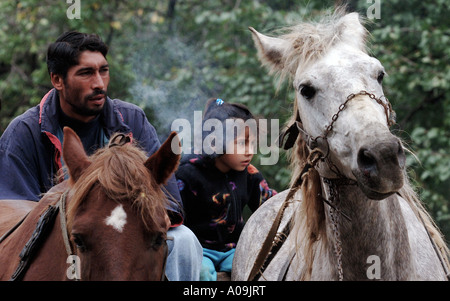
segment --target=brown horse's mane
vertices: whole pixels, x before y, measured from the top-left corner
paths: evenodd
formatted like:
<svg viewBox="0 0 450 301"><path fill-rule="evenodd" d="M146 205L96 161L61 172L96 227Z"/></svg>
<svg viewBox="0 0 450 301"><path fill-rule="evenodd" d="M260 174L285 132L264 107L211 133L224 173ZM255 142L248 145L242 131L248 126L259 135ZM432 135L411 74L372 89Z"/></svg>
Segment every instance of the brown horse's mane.
<svg viewBox="0 0 450 301"><path fill-rule="evenodd" d="M111 146L117 134L111 137L109 146L100 149L89 157L91 164L83 173L77 181L68 180L71 187L69 196L71 200L68 205L67 214L67 222L69 231L70 231L74 217L78 209L94 186L99 184L107 197L119 203L131 201L133 207L140 212L143 221L148 230L153 231L159 227L154 221L156 216L163 216L167 199L159 186L150 174L148 169L144 164L147 158L145 152L132 143Z"/></svg>

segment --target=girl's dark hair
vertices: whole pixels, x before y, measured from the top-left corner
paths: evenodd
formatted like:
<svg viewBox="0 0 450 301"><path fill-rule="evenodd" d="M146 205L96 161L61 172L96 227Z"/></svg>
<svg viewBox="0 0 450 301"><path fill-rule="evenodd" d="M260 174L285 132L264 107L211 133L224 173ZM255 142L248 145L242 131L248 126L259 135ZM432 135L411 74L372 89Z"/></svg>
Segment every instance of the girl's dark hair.
<svg viewBox="0 0 450 301"><path fill-rule="evenodd" d="M245 121L249 119L253 119L254 117L250 111L245 105L236 103L228 103L216 98L210 98L207 102L205 106L205 112L204 110L203 120L214 118L219 120L223 122L227 119L242 119Z"/></svg>
<svg viewBox="0 0 450 301"><path fill-rule="evenodd" d="M229 103L217 98L210 98L207 102L205 106L203 117L203 123L209 119L215 119L219 120L222 124L223 132L223 148L231 137L226 137L226 119L242 119L244 122L250 119L255 119L253 115L250 111L245 105L237 103ZM209 157L213 158L218 156L225 151L223 150L218 150L220 154L214 153L213 155L209 155ZM203 139L210 134L213 130L209 131L203 130Z"/></svg>
<svg viewBox="0 0 450 301"><path fill-rule="evenodd" d="M59 36L55 42L49 45L47 52L47 66L49 74L53 73L61 75L64 79L66 78L68 69L73 66L78 65L80 53L86 50L100 52L105 58L108 52L108 48L98 35L82 33L75 31L68 31Z"/></svg>

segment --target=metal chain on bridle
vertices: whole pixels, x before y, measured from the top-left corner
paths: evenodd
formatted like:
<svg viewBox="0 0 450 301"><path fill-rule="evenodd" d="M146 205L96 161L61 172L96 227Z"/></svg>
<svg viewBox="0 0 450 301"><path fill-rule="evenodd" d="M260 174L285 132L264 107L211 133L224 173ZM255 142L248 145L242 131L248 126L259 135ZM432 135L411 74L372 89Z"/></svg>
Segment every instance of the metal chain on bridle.
<svg viewBox="0 0 450 301"><path fill-rule="evenodd" d="M340 204L339 193L339 185L355 185L356 182L343 176L342 174L333 162L329 158L329 151L321 158L322 161L326 160L329 168L333 172L338 176L337 180L333 179L323 178L324 183L328 186L329 194L329 199L327 203L330 207L329 211L332 224L332 228L335 239L334 251L336 256L338 277L339 281L343 281L344 275L343 276L342 257L342 243L340 238L339 223L341 214L342 215L350 220L349 218L338 209ZM347 96L345 102L340 105L337 112L333 115L330 123L326 128L323 136L319 136L311 139L317 145L317 140L320 138L326 141L327 147L329 149L328 141L327 140L328 136L333 129L335 123L339 117L341 112L346 109L348 103L356 97L359 96L368 96L369 98L374 100L383 107L388 127L389 127L395 124L395 114L389 101L385 98L387 102L384 102L373 94L366 91L361 91L358 93L353 93Z"/></svg>
<svg viewBox="0 0 450 301"><path fill-rule="evenodd" d="M361 91L358 93L353 93L347 96L345 102L340 105L337 112L332 116L330 124L326 128L322 136L312 137L307 135L310 141L308 147L312 147L310 155L318 152L321 154L320 161L326 161L327 164L330 170L337 175L337 178L330 179L322 177L324 182L328 186L329 194L329 200L323 199L326 204L330 207L329 212L332 223L332 230L335 238L334 251L336 256L338 277L339 281L343 281L344 277L342 263L342 243L340 237L339 224L341 215L350 221L350 218L339 209L340 202L339 195L339 185L355 185L356 181L349 179L342 174L334 163L329 159L329 152L328 135L333 131L334 123L338 120L340 113L346 109L349 102L358 96L368 96L369 98L374 100L384 108L384 112L386 116L387 124L389 127L395 124L395 114L389 101L384 97L387 100L384 102L373 94L366 91ZM326 142L327 152L325 155L322 151L318 149L318 139L321 139ZM304 132L304 130L299 128L299 130ZM311 168L315 168L315 164ZM314 162L319 162L319 159ZM300 175L302 178L304 175Z"/></svg>
<svg viewBox="0 0 450 301"><path fill-rule="evenodd" d="M392 109L391 105L387 98L383 96L386 100L386 102L382 102L381 98L378 98L373 94L363 90L358 93L353 93L347 96L346 101L340 105L337 113L333 115L331 123L327 126L324 135L325 139L333 129L334 124L338 118L340 113L345 109L349 101L350 101L357 96L367 96L375 101L383 107L386 115L387 123L389 127L395 124L395 113Z"/></svg>
<svg viewBox="0 0 450 301"><path fill-rule="evenodd" d="M332 230L334 234L335 240L334 251L336 256L337 262L337 267L338 277L339 281L343 281L342 253L342 243L340 237L340 232L338 226L340 221L340 217L339 210L337 210L340 201L336 185L330 179L324 178L324 181L328 186L330 198L329 201L331 203L329 212L332 223Z"/></svg>
<svg viewBox="0 0 450 301"><path fill-rule="evenodd" d="M330 200L322 198L324 202L330 206L330 215L332 218L333 230L335 237L335 252L337 259L337 267L339 280L343 281L342 254L342 245L338 226L340 214L350 221L349 217L339 210L339 196L338 185L353 185L357 183L353 180L349 179L342 174L334 163L329 159L329 145L327 139L342 111L346 108L348 103L357 96L368 96L379 104L383 106L387 121L389 127L395 123L395 113L392 109L391 105L385 96L386 103L373 94L366 91L361 91L358 93L353 93L347 96L345 102L340 105L336 114L333 115L330 123L326 128L322 136L313 137L304 131L299 119L285 132L293 133L293 138L289 137L291 145L284 149L292 147L298 136L301 133L310 151L305 165L292 186L285 200L280 209L260 251L257 256L253 267L249 275L248 280L257 280L262 274L269 263L267 261L273 247L281 242L275 240L277 233L278 226L280 225L284 211L295 194L300 188L303 182L303 179L311 168L315 168L319 161L326 162L330 170L337 175L337 178L327 179L322 177L329 188L330 192ZM319 138L326 142L326 155L319 147ZM281 143L285 136L284 135L280 139ZM274 255L272 252L271 259Z"/></svg>
<svg viewBox="0 0 450 301"><path fill-rule="evenodd" d="M350 218L343 212L339 208L340 201L339 196L339 186L344 185L355 185L356 181L346 178L329 158L329 146L327 140L329 133L333 131L333 126L339 117L341 112L346 108L348 103L357 96L367 96L383 106L388 127L395 125L396 114L387 98L382 95L379 99L373 94L366 91L359 91L361 92L348 95L344 103L339 106L337 113L333 115L330 123L326 128L323 136L311 137L300 127L301 123L296 123L298 130L306 136L308 147L312 150L306 161L311 162L310 157L315 158L309 168L314 168L319 161L326 161L329 169L338 176L331 179L322 177L324 183L328 186L329 194L329 200L323 199L324 202L330 206L330 218L332 222L332 231L334 232L335 240L334 251L336 256L338 277L339 281L343 281L344 277L342 263L342 243L340 237L339 227L338 227L341 215L350 221ZM421 216L421 221L427 233L431 243L440 261L446 275L450 280L450 274L448 272L440 253L425 224ZM327 152L325 155L318 147L318 139L322 139L326 142L327 148ZM309 171L304 168L299 177L301 178ZM291 189L297 189L294 184ZM381 101L383 96L386 101ZM319 153L320 159L316 153Z"/></svg>
<svg viewBox="0 0 450 301"><path fill-rule="evenodd" d="M358 93L353 93L347 96L346 100L339 106L338 110L332 117L330 124L326 127L323 135L315 137L313 137L304 131L300 118L297 111L297 119L280 137L280 148L285 137L289 136L284 146L286 150L292 147L296 142L298 135L301 135L310 151L303 168L291 187L289 192L279 211L271 228L256 259L253 267L249 275L248 280L256 280L261 276L265 269L269 264L268 257L274 258L275 254L271 253L273 247L281 242L273 239L277 237L277 230L282 220L284 211L292 200L295 194L302 185L303 179L311 168L315 168L320 161L325 162L330 170L338 177L334 178L326 178L321 176L324 183L328 186L329 194L329 200L322 197L322 199L330 208L330 216L332 223L332 229L335 239L334 251L337 259L337 266L338 280L343 282L344 276L342 262L342 245L339 228L339 224L341 216L351 221L349 217L339 209L340 202L339 195L339 187L343 185L357 185L356 181L348 178L343 175L329 157L329 151L328 136L333 130L334 125L341 113L346 108L348 103L357 96L367 96L375 101L383 107L388 127L390 127L395 124L396 115L390 103L386 97L382 96L378 98L373 94L363 90ZM446 274L449 280L450 276L448 272L435 243L425 225L423 219L422 222L433 246ZM326 142L326 154L319 146L319 138ZM292 257L284 268L282 279L285 279ZM290 229L284 229L282 235L278 235L286 238ZM382 101L381 97L385 97L385 102Z"/></svg>
<svg viewBox="0 0 450 301"><path fill-rule="evenodd" d="M324 134L316 137L313 137L304 131L302 127L302 123L298 121L295 123L297 130L303 134L308 146L311 151L317 151L322 153L321 161L327 160L327 163L331 171L335 173L340 179L348 179L344 177L336 166L329 158L329 149L328 138L329 134L333 131L334 125L340 115L340 113L346 109L348 103L356 97L359 96L368 96L369 98L374 100L383 107L386 117L388 128L395 124L396 115L392 108L390 103L387 98L382 95L379 99L373 94L363 90L357 93L353 93L347 96L346 100L338 107L338 111L332 116L330 124L325 128ZM318 149L319 139L326 141L327 150L325 155L322 150ZM387 100L384 102L382 101L382 96Z"/></svg>

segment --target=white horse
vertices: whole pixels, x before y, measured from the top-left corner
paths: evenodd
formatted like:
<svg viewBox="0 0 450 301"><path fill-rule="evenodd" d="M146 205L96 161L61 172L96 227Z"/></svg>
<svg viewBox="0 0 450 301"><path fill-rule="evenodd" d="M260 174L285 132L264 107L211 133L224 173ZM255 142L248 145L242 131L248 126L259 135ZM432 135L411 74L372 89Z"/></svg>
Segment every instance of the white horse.
<svg viewBox="0 0 450 301"><path fill-rule="evenodd" d="M287 148L292 146L291 163L293 174L290 190L282 192L266 202L251 216L244 229L237 245L232 272L232 280L366 280L370 279L393 280L447 280L449 270L448 249L441 234L419 201L409 183L405 169L405 149L401 141L390 132L389 127L393 122L394 113L383 93L382 81L386 71L377 59L368 55L365 49L366 32L357 13L346 14L338 12L317 23L300 24L289 29L289 33L279 37L269 37L250 28L261 61L282 79L289 78L295 90L294 114L286 126ZM281 207L286 209L281 214L274 239L268 233ZM260 250L267 246L267 238L271 254Z"/></svg>

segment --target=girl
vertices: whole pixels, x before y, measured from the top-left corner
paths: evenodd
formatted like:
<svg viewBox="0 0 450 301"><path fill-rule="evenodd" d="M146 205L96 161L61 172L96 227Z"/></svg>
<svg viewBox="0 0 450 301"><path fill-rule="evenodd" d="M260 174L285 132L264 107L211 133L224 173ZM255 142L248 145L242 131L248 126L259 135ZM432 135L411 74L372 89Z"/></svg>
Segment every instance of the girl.
<svg viewBox="0 0 450 301"><path fill-rule="evenodd" d="M256 138L256 129L249 126L243 127L237 127L236 131L227 131L226 120L235 121L254 121L254 117L245 105L233 103L226 103L219 99L212 98L207 102L203 119L203 123L213 120L223 126L215 127L214 132L203 130L203 137L214 135L215 140L211 148L204 148L203 154L184 155L176 174L177 180L185 211L185 223L196 235L203 247L203 259L200 280L217 280L217 271L230 273L236 244L244 225L242 214L246 204L253 212L267 199L276 194L275 190L270 189L260 172L250 163L253 157Z"/></svg>

